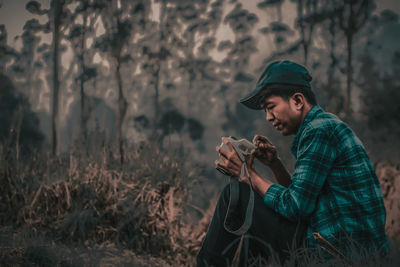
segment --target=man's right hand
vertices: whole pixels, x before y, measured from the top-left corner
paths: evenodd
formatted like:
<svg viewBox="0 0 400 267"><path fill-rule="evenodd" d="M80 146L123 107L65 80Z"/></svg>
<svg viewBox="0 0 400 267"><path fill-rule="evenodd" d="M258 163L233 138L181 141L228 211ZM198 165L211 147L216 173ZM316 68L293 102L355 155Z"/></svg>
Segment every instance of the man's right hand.
<svg viewBox="0 0 400 267"><path fill-rule="evenodd" d="M257 148L254 153L256 158L266 165L269 166L273 163L278 159L278 156L276 148L265 136L259 135L255 135L253 139L253 144L257 146Z"/></svg>

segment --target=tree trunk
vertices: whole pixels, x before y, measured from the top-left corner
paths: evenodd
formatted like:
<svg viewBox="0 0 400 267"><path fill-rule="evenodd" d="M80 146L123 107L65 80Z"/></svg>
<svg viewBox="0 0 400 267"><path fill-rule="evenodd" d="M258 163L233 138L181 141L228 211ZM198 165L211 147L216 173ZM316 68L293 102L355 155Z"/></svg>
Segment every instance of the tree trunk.
<svg viewBox="0 0 400 267"><path fill-rule="evenodd" d="M282 22L282 3L279 3L277 6L278 21L281 22Z"/></svg>
<svg viewBox="0 0 400 267"><path fill-rule="evenodd" d="M154 98L154 116L153 137L157 139L157 130L159 122L159 90L161 81L160 76L162 62L164 59L163 51L164 47L163 46L165 37L164 34L163 21L164 23L164 16L167 8L165 0L162 0L159 18L160 16L159 31L159 49L157 57L157 63L156 68L153 73L154 81L154 87L155 91Z"/></svg>
<svg viewBox="0 0 400 267"><path fill-rule="evenodd" d="M367 20L370 14L368 13L370 1L368 0L361 0L359 1L344 1L343 9L339 17L339 24L342 30L344 31L347 43L347 82L346 95L345 104L345 108L346 116L350 117L352 113L351 100L352 80L353 76L352 57L352 50L353 38L358 31L364 24ZM344 20L344 16L346 5L348 5L348 12L345 13L348 14L347 22L347 26L345 25Z"/></svg>
<svg viewBox="0 0 400 267"><path fill-rule="evenodd" d="M59 88L60 84L59 79L59 44L60 40L59 35L60 21L62 6L59 0L54 0L53 9L54 7L53 20L54 25L53 34L53 58L54 62L53 71L53 78L52 115L52 152L55 156L57 152L57 120L58 116L59 94Z"/></svg>
<svg viewBox="0 0 400 267"><path fill-rule="evenodd" d="M0 25L0 74L4 73L5 71L5 63L3 60L6 54L7 48L7 32L5 26L6 25ZM1 4L0 2L0 6L1 8Z"/></svg>
<svg viewBox="0 0 400 267"><path fill-rule="evenodd" d="M352 76L352 71L353 73L352 64L352 40L353 35L350 33L347 37L347 81L346 100L345 105L346 115L350 117L350 116L352 112L351 107L351 96Z"/></svg>
<svg viewBox="0 0 400 267"><path fill-rule="evenodd" d="M86 69L84 57L85 47L85 36L84 31L85 31L83 27L82 37L81 35L80 52L79 59L81 67L80 91L80 121L81 135L86 148L87 136L86 123L87 121L85 117L86 116L85 111L85 94L84 89L85 77ZM83 22L84 28L86 25L86 17L84 17L84 24Z"/></svg>
<svg viewBox="0 0 400 267"><path fill-rule="evenodd" d="M87 139L86 125L85 114L85 98L84 87L84 83L83 78L81 78L80 83L80 119L81 133L83 140L84 143L86 143Z"/></svg>
<svg viewBox="0 0 400 267"><path fill-rule="evenodd" d="M299 0L297 8L298 16L300 30L301 40L301 44L303 48L304 58L304 65L307 66L308 50L308 45L306 39L306 26L303 20L303 1L301 0Z"/></svg>
<svg viewBox="0 0 400 267"><path fill-rule="evenodd" d="M118 111L117 132L117 139L120 157L120 163L123 164L124 162L124 151L122 133L122 127L127 108L127 102L124 96L123 92L123 88L121 75L120 71L121 63L121 59L117 58L116 76L118 85Z"/></svg>
<svg viewBox="0 0 400 267"><path fill-rule="evenodd" d="M304 59L304 65L307 66L308 60L308 43L304 42L303 43Z"/></svg>
<svg viewBox="0 0 400 267"><path fill-rule="evenodd" d="M155 85L154 89L155 89L154 101L155 115L154 113L155 123L156 127L157 127L159 118L159 94L160 72L160 68L161 67L157 66L157 69L154 74L155 81Z"/></svg>
<svg viewBox="0 0 400 267"><path fill-rule="evenodd" d="M333 15L330 20L329 31L331 35L330 48L330 56L331 62L329 66L328 73L328 83L329 87L331 87L333 82L334 76L334 72L336 65L337 62L335 54L335 21Z"/></svg>

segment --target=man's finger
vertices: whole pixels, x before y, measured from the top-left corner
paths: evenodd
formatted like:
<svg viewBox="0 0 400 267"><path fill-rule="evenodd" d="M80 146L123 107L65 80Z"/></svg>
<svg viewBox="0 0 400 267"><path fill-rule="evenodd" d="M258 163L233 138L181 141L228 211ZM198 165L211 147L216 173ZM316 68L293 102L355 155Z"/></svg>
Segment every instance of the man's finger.
<svg viewBox="0 0 400 267"><path fill-rule="evenodd" d="M216 150L223 158L228 159L228 153L230 152L225 151L222 147L218 146L217 145Z"/></svg>
<svg viewBox="0 0 400 267"><path fill-rule="evenodd" d="M227 163L223 163L217 160L215 160L215 165L219 167L221 167L225 169L227 167L226 164Z"/></svg>
<svg viewBox="0 0 400 267"><path fill-rule="evenodd" d="M215 163L217 167L221 167L222 168L228 172L233 174L237 173L240 169L237 166L233 165L229 165L229 162L223 163L217 160L216 159Z"/></svg>
<svg viewBox="0 0 400 267"><path fill-rule="evenodd" d="M255 141L265 141L268 139L266 137L258 134L256 134L253 139L253 143Z"/></svg>
<svg viewBox="0 0 400 267"><path fill-rule="evenodd" d="M234 162L238 165L242 164L241 163L241 160L240 160L238 155L236 151L233 146L229 140L223 137L222 140L225 144L230 150L232 152L230 152L226 154L228 159L230 160L234 160Z"/></svg>
<svg viewBox="0 0 400 267"><path fill-rule="evenodd" d="M259 143L268 143L272 144L271 143L265 136L259 135L258 134L254 136L253 141L254 144Z"/></svg>
<svg viewBox="0 0 400 267"><path fill-rule="evenodd" d="M248 166L253 166L254 159L255 157L255 153L251 153L246 159L246 162Z"/></svg>
<svg viewBox="0 0 400 267"><path fill-rule="evenodd" d="M225 173L230 175L231 174L227 169L226 164L223 163L217 160L215 160L215 164L217 169L222 169Z"/></svg>
<svg viewBox="0 0 400 267"><path fill-rule="evenodd" d="M217 147L217 149L216 149L219 154L220 158L226 162L232 162L232 164L239 167L241 166L241 162L237 155L233 154L231 153L233 152L228 152L221 148L222 147Z"/></svg>
<svg viewBox="0 0 400 267"><path fill-rule="evenodd" d="M258 152L254 153L254 156L259 159L264 159L268 157L268 153L267 155L264 151L264 153L260 151L256 151Z"/></svg>
<svg viewBox="0 0 400 267"><path fill-rule="evenodd" d="M217 147L216 149L220 156L222 156L222 158L227 160L230 161L234 160L234 157L232 157L232 152L229 152L225 150L221 147Z"/></svg>
<svg viewBox="0 0 400 267"><path fill-rule="evenodd" d="M259 157L264 155L265 154L258 149L256 149L254 154L255 154L256 157Z"/></svg>
<svg viewBox="0 0 400 267"><path fill-rule="evenodd" d="M258 134L254 136L252 141L255 145L256 143L260 138L260 134L259 136Z"/></svg>
<svg viewBox="0 0 400 267"><path fill-rule="evenodd" d="M275 150L275 146L271 145L273 144L264 143L260 143L258 146L258 148L259 148L263 150Z"/></svg>
<svg viewBox="0 0 400 267"><path fill-rule="evenodd" d="M233 153L233 150L236 154L236 152L232 145L228 140L228 139L223 137L222 140L223 144L224 142L225 144Z"/></svg>

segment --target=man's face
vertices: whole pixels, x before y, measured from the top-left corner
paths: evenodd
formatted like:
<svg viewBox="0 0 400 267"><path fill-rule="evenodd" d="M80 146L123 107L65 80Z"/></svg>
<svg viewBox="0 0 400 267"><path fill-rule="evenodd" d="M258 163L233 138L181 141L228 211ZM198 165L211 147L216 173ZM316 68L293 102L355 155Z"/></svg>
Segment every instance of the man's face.
<svg viewBox="0 0 400 267"><path fill-rule="evenodd" d="M263 108L266 113L266 120L271 122L274 127L284 136L295 134L299 128L302 121L302 116L296 105L296 101L292 97L287 100L279 96L271 96L266 98L264 103Z"/></svg>

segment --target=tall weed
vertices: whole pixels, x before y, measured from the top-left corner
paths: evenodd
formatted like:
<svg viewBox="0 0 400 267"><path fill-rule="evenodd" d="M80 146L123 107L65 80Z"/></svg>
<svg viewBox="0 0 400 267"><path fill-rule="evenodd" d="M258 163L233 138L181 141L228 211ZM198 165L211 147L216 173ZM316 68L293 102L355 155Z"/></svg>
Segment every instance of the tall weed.
<svg viewBox="0 0 400 267"><path fill-rule="evenodd" d="M0 199L1 207L0 219L3 225L10 225L13 232L20 233L24 228L33 233L39 233L47 239L75 246L93 247L103 244L109 243L116 247L123 247L129 249L138 255L151 255L171 263L183 265L193 263L194 256L199 248L203 232L195 224L189 223L185 215L190 207L190 191L198 176L198 168L187 163L172 150L165 152L161 151L156 144L151 142L132 147L127 156L127 163L121 166L110 152L106 150L99 161L97 157L85 157L76 150L67 156L53 157L46 153L36 154L22 162L12 158L1 158L0 177L2 188Z"/></svg>

